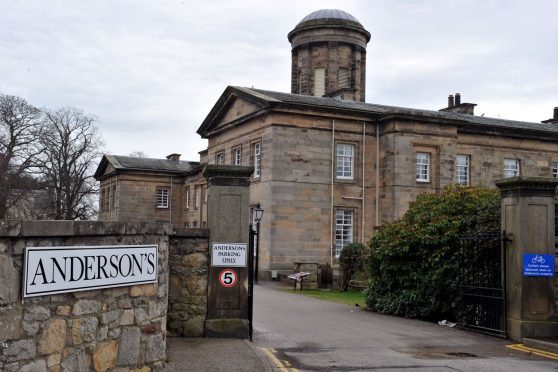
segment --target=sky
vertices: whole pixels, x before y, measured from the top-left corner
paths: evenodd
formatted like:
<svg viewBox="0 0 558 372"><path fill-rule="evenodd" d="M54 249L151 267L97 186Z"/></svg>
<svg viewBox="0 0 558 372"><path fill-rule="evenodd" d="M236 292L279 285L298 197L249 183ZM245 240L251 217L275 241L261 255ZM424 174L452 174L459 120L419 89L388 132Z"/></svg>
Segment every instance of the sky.
<svg viewBox="0 0 558 372"><path fill-rule="evenodd" d="M307 0L255 1L105 0L0 0L0 93L19 96L38 107L75 106L96 117L106 153L124 155L140 150L150 157L162 158L171 153L181 153L184 160L199 160L198 152L207 147L207 141L200 138L195 132L228 84L285 92L290 92L290 45L286 36L303 17L315 10L329 8L344 10L355 16L372 35L367 51L366 102L434 110L447 107L447 95L460 92L463 102L477 103L476 113L484 116L536 122L550 118L554 107L558 105L558 1L550 0L371 0L317 1Z"/></svg>

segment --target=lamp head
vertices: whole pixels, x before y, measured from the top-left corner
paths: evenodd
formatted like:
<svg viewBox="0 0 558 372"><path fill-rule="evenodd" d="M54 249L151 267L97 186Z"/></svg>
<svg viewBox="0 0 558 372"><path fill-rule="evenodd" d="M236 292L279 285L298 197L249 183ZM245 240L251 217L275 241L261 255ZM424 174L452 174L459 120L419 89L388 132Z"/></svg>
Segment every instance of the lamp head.
<svg viewBox="0 0 558 372"><path fill-rule="evenodd" d="M254 217L256 222L259 223L261 220L263 216L264 210L261 208L260 203L258 203L253 212L254 212Z"/></svg>

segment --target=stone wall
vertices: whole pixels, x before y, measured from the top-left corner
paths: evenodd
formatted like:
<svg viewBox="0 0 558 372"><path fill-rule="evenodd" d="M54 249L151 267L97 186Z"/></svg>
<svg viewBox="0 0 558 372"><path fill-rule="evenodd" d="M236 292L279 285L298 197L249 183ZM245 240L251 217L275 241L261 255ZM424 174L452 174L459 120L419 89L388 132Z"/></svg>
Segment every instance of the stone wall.
<svg viewBox="0 0 558 372"><path fill-rule="evenodd" d="M170 335L186 337L204 337L204 324L207 312L208 273L209 259L209 229L176 229L170 240L169 263L170 276L168 320L168 330Z"/></svg>
<svg viewBox="0 0 558 372"><path fill-rule="evenodd" d="M163 364L166 359L166 337L168 281L168 253L170 225L161 223L100 222L96 221L20 221L0 220L0 371L102 371L111 370L126 371L138 369L148 371ZM158 283L60 294L21 299L21 286L23 255L26 246L131 245L136 244L157 244L159 248Z"/></svg>

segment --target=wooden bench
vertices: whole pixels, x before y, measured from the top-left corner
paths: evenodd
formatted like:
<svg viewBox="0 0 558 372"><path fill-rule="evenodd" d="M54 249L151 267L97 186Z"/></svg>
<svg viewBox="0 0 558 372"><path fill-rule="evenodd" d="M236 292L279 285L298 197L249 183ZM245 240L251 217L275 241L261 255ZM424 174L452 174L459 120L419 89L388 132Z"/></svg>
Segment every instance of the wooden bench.
<svg viewBox="0 0 558 372"><path fill-rule="evenodd" d="M303 281L306 276L310 275L310 272L299 272L287 276L290 280L294 280L294 291L296 291L296 287L297 283L300 283L300 289L302 292L303 285Z"/></svg>
<svg viewBox="0 0 558 372"><path fill-rule="evenodd" d="M349 283L349 287L355 289L362 289L360 290L367 288L367 284L366 281L350 280Z"/></svg>

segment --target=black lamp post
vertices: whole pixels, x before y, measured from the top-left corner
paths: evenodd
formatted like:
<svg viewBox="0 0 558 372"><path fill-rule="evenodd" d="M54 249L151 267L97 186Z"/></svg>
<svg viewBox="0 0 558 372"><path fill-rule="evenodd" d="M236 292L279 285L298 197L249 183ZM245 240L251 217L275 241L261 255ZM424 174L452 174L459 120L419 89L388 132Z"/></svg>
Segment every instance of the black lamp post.
<svg viewBox="0 0 558 372"><path fill-rule="evenodd" d="M255 261L255 284L259 284L258 278L259 264L259 254L260 232L260 222L263 216L264 211L261 207L259 202L256 207L253 211L253 215L256 225L256 234L257 238L256 242Z"/></svg>

